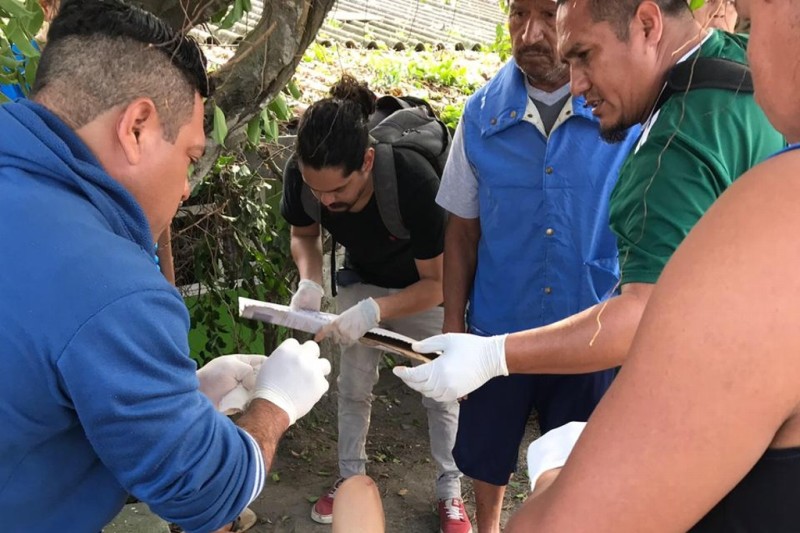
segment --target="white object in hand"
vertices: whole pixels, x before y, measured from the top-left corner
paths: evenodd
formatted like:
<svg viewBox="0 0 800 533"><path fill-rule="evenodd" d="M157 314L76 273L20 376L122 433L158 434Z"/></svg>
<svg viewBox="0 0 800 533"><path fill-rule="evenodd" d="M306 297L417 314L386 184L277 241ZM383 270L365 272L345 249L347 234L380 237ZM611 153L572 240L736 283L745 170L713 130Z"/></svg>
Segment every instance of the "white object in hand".
<svg viewBox="0 0 800 533"><path fill-rule="evenodd" d="M403 367L394 367L393 372L409 386L426 396L441 402L451 402L463 397L477 389L494 377L509 375L505 358L505 340L507 335L484 337L467 334L448 333L436 336L414 343L411 347L416 351L424 354L438 352L443 353L433 361L413 368Z"/></svg>
<svg viewBox="0 0 800 533"><path fill-rule="evenodd" d="M197 371L197 376L200 382L200 389L209 399L216 409L227 415L233 414L243 411L249 402L250 394L254 387L258 371L266 357L259 354L232 354L215 358Z"/></svg>
<svg viewBox="0 0 800 533"><path fill-rule="evenodd" d="M545 472L553 469L563 467L582 432L587 423L584 422L571 422L552 430L535 440L529 445L527 454L528 472L532 491L540 475Z"/></svg>
<svg viewBox="0 0 800 533"><path fill-rule="evenodd" d="M319 311L321 307L321 301L324 295L324 289L317 283L308 279L302 279L298 284L297 290L290 302L290 308L293 310L308 310Z"/></svg>
<svg viewBox="0 0 800 533"><path fill-rule="evenodd" d="M313 340L300 345L296 339L288 339L281 344L263 363L257 377L253 397L268 400L287 413L291 425L298 419L308 413L330 386L326 378L331 370L329 361L320 357L319 347Z"/></svg>
<svg viewBox="0 0 800 533"><path fill-rule="evenodd" d="M329 324L325 326L317 333L316 337L318 340L330 336L337 343L345 345L351 345L358 341L361 337L371 329L376 328L380 321L380 308L376 301L372 298L368 298L348 309Z"/></svg>

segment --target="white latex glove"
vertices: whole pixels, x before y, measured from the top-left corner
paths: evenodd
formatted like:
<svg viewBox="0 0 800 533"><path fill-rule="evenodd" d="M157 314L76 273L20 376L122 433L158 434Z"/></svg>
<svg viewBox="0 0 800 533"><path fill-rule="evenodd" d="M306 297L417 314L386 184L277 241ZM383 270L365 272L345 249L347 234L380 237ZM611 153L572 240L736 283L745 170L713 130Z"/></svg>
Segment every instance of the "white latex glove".
<svg viewBox="0 0 800 533"><path fill-rule="evenodd" d="M249 401L250 393L254 387L257 374L266 356L257 354L232 354L218 357L208 363L197 371L197 376L200 382L200 389L209 399L216 409L228 415L243 411Z"/></svg>
<svg viewBox="0 0 800 533"><path fill-rule="evenodd" d="M412 344L413 350L424 354L438 352L443 353L431 362L413 368L396 366L393 370L394 374L399 377L410 387L435 400L442 402L452 402L467 395L495 377L508 375L505 357L505 340L507 335L484 337L467 334L448 333L436 336Z"/></svg>
<svg viewBox="0 0 800 533"><path fill-rule="evenodd" d="M337 343L345 345L351 345L358 341L367 331L378 326L380 319L380 307L372 297L363 300L340 315L332 322L321 329L315 336L315 340L319 341L329 336Z"/></svg>
<svg viewBox="0 0 800 533"><path fill-rule="evenodd" d="M528 471L531 484L531 491L535 488L537 480L542 473L557 468L563 467L582 432L587 423L584 422L572 422L552 430L532 442L529 446L527 454Z"/></svg>
<svg viewBox="0 0 800 533"><path fill-rule="evenodd" d="M324 295L324 289L314 281L306 279L301 279L298 284L297 289L290 302L290 308L293 310L308 310L319 311L321 306L321 301Z"/></svg>
<svg viewBox="0 0 800 533"><path fill-rule="evenodd" d="M263 363L257 376L253 397L268 400L287 413L291 425L299 418L307 414L329 388L329 383L325 377L331 372L329 360L320 358L319 346L313 340L300 345L296 339L288 339L281 344Z"/></svg>

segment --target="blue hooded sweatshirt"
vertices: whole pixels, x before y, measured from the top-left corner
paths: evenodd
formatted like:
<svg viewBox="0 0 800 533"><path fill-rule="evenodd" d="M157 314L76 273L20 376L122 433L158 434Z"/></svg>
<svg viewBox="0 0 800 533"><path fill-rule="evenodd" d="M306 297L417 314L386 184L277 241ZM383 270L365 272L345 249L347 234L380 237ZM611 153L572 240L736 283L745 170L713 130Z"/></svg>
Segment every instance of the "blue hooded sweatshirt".
<svg viewBox="0 0 800 533"><path fill-rule="evenodd" d="M215 410L198 388L195 363L190 359L187 338L190 318L179 294L160 274L153 262L153 239L142 210L133 197L102 169L85 144L58 118L36 102L22 101L0 107L0 356L0 531L33 533L54 531L96 533L116 515L129 492L150 505L153 511L189 531L210 531L230 522L254 498L263 483L263 462L252 438Z"/></svg>

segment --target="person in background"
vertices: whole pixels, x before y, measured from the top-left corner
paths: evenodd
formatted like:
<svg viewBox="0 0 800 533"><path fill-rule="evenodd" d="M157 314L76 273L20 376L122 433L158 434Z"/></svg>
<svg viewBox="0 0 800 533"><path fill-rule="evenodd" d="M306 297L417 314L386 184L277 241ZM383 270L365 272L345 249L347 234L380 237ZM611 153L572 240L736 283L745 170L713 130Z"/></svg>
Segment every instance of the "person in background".
<svg viewBox="0 0 800 533"><path fill-rule="evenodd" d="M431 163L417 151L391 147L395 168L397 200L402 221L410 238L397 238L388 230L376 199L374 171L380 163L368 131L369 116L375 112L376 97L365 85L346 75L331 89L331 97L316 102L305 111L299 124L296 156L286 164L281 212L291 227L291 251L301 279L291 302L291 308L319 310L324 292L322 288L322 253L320 227L324 227L345 249L345 266L336 275L339 292L335 300L340 316L318 334L316 340L329 336L343 346L338 381L338 453L340 478L313 504L311 516L318 523L331 523L336 492L342 480L367 472L365 445L370 422L373 386L378 382L381 351L356 342L369 330L380 325L412 338L422 338L442 332L442 258L446 213L434 202L440 179ZM427 411L432 458L437 466L436 495L442 533L468 533L472 529L461 499L460 474L451 454L458 420L458 405L454 398L445 403L422 398ZM315 213L308 213L302 195L309 194Z"/></svg>

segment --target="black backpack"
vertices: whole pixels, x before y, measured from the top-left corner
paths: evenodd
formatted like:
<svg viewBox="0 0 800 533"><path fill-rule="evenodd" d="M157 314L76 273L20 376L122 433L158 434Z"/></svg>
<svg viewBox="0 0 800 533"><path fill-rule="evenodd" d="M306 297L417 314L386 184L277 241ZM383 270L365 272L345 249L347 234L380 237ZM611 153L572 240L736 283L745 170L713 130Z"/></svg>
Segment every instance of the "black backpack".
<svg viewBox="0 0 800 533"><path fill-rule="evenodd" d="M412 157L422 164L429 164L440 179L449 153L451 137L447 126L436 117L428 102L418 98L385 96L378 99L376 103L376 111L369 119L370 133L375 151L375 163L373 169L373 182L376 200L383 223L392 235L399 239L409 239L410 235L402 220L397 189L397 179L394 160L394 151L399 150L414 153ZM321 205L308 187L304 183L300 197L305 211L315 222L320 222Z"/></svg>
<svg viewBox="0 0 800 533"><path fill-rule="evenodd" d="M669 71L665 87L655 105L653 112L657 111L669 98L675 94L697 89L723 89L735 92L746 93L753 93L754 89L750 68L746 65L734 61L718 58L699 57L678 63Z"/></svg>

